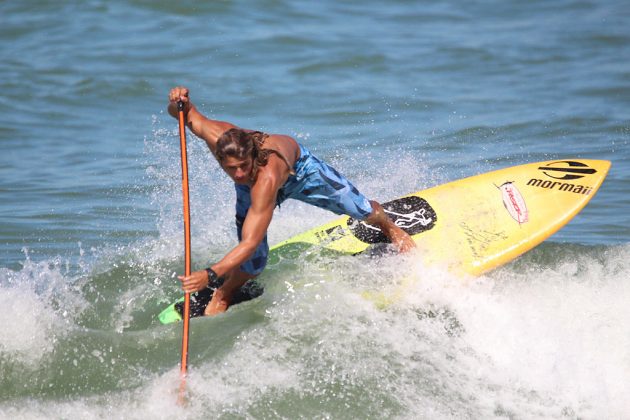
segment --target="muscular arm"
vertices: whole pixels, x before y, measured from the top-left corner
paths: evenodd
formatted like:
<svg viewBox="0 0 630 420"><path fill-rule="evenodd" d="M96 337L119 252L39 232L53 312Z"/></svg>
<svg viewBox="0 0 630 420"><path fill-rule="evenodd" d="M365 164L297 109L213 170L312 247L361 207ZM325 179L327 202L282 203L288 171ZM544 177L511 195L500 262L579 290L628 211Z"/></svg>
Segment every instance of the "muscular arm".
<svg viewBox="0 0 630 420"><path fill-rule="evenodd" d="M272 219L278 187L273 179L259 179L251 191L252 199L252 204L247 213L242 230L242 239L238 245L233 249L220 261L211 268L220 276L221 276L237 268L251 257L262 240L263 240Z"/></svg>
<svg viewBox="0 0 630 420"><path fill-rule="evenodd" d="M238 268L253 255L257 247L264 238L268 227L272 219L277 191L276 183L270 180L259 180L252 190L252 204L246 216L242 232L242 241L234 248L220 261L211 267L220 278L229 273L239 273ZM216 290L208 309L216 301L223 301L223 311L227 308L233 292L244 284L248 279L256 276L240 276L228 275L222 286ZM190 276L179 276L183 290L187 293L199 291L207 286L209 280L206 270L192 272Z"/></svg>
<svg viewBox="0 0 630 420"><path fill-rule="evenodd" d="M236 126L227 122L209 119L199 112L190 100L188 96L189 92L187 88L181 87L176 87L171 90L169 94L169 104L167 110L172 117L178 118L177 102L181 100L184 104L185 122L189 129L198 137L203 139L207 144L214 155L215 153L216 143L218 138L226 131L232 128L239 128Z"/></svg>
<svg viewBox="0 0 630 420"><path fill-rule="evenodd" d="M251 257L264 237L273 215L278 187L278 177L263 177L258 179L251 192L252 198L252 204L245 219L242 232L242 239L238 246L232 250L219 262L211 268L221 277L229 272L233 274L226 276L226 280L219 288L215 290L212 299L204 311L204 315L215 315L225 311L230 305L234 292L239 288L250 278L254 277L240 271L238 267Z"/></svg>

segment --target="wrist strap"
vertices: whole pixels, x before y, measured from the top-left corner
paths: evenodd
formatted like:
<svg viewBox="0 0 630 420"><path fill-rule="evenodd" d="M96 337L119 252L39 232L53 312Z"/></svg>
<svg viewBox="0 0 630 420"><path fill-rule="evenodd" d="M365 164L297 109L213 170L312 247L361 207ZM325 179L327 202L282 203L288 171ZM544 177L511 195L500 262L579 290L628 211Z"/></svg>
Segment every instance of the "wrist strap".
<svg viewBox="0 0 630 420"><path fill-rule="evenodd" d="M217 274L212 268L209 267L205 269L208 274L208 283L207 287L215 289L221 286L218 282L219 278Z"/></svg>
<svg viewBox="0 0 630 420"><path fill-rule="evenodd" d="M209 267L205 269L208 274L209 281L215 281L218 279L218 275L217 274L212 268Z"/></svg>

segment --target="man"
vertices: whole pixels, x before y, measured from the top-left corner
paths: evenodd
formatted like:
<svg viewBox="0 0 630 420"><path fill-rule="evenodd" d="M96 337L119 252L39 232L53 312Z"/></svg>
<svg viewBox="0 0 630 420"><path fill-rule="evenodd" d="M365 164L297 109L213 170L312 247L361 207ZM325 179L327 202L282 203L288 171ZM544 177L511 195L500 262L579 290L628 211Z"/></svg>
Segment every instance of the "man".
<svg viewBox="0 0 630 420"><path fill-rule="evenodd" d="M346 179L335 170L315 157L304 147L288 136L276 134L268 135L261 132L241 129L230 123L208 119L199 112L189 99L189 90L184 87L175 87L170 91L168 111L173 117L178 118L177 101L183 102L186 125L196 136L203 139L223 169L234 182L237 194L236 215L239 244L218 262L207 269L194 272L189 276L180 276L183 290L187 293L199 292L210 284L215 285L220 277L225 281L215 290L212 298L205 310L204 315L213 315L226 311L235 292L249 280L259 275L266 266L268 248L266 233L271 221L275 206L290 197L341 214L346 214L380 228L387 238L403 253L415 247L411 237L390 220L379 203L367 199Z"/></svg>

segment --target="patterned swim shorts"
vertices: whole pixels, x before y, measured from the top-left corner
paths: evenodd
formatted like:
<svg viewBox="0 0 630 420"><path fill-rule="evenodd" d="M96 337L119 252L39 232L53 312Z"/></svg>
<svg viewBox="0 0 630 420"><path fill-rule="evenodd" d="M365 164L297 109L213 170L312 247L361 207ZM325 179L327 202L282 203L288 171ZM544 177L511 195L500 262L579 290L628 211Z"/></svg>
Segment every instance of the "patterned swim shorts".
<svg viewBox="0 0 630 420"><path fill-rule="evenodd" d="M371 214L372 208L369 200L354 187L346 178L333 168L313 155L304 146L300 145L301 156L296 162L293 168L295 174L290 176L278 193L277 200L278 205L290 198L305 202L341 215L348 215L356 219L363 220ZM250 187L245 185L235 185L237 195L236 208L236 220L238 240L242 240L242 226L251 203ZM261 273L266 265L269 248L266 235L251 258L240 267L242 271L252 275L257 275Z"/></svg>

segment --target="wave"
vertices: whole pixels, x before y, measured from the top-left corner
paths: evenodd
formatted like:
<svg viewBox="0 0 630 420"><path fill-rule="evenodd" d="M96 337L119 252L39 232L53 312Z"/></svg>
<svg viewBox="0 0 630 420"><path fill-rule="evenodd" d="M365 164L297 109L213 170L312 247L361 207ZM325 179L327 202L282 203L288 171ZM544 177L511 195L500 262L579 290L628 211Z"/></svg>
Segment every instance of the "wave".
<svg viewBox="0 0 630 420"><path fill-rule="evenodd" d="M474 416L525 413L553 416L560 412L583 416L624 413L627 363L623 349L628 348L629 258L630 246L590 246L552 242L544 244L512 263L483 277L462 280L433 268L420 266L409 256L372 257L368 255L331 260L317 256L271 266L262 277L266 290L261 298L233 307L226 315L192 322L189 389L193 396L188 413L218 412L240 416L246 413L290 415L295 410L305 415L314 414L320 400L327 400L326 409L334 418L355 414L370 419L375 412L404 417L413 413ZM156 410L145 399L173 414L181 409L174 405L181 325L160 326L155 317L162 307L180 295L174 275L183 264L178 253L163 252L164 239L100 254L96 263L74 274L61 259L35 263L26 258L20 271L2 270L0 294L3 309L1 323L2 394L12 402L0 409L15 414L34 413L18 408L17 401L35 394L51 399L69 413L98 412L105 405L122 415L129 409L145 415ZM366 298L365 291L387 292L403 286L397 300L383 307ZM35 411L51 404L42 401ZM219 256L219 248L206 250ZM77 403L60 403L69 397Z"/></svg>

